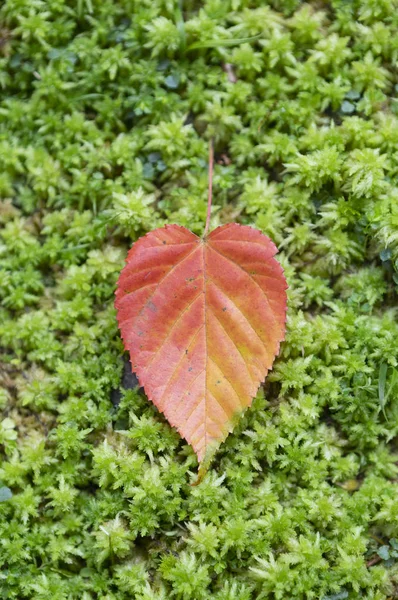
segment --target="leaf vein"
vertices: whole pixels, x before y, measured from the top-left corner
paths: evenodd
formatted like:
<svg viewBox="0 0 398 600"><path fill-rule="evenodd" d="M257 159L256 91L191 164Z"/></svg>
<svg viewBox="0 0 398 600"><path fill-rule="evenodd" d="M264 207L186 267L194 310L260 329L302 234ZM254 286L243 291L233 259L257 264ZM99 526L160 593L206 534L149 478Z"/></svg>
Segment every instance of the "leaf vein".
<svg viewBox="0 0 398 600"><path fill-rule="evenodd" d="M241 356L247 370L249 376L252 382L255 383L252 376L247 363L242 353L236 345L231 336L221 321L214 312L215 311L211 311L213 316L219 324L230 340L233 346Z"/></svg>
<svg viewBox="0 0 398 600"><path fill-rule="evenodd" d="M179 399L177 404L173 411L172 416L176 415L177 410L179 409L181 404L185 399L188 393L197 379L198 379L200 375L202 375L205 370L205 368L203 368L191 381L189 384L182 397Z"/></svg>
<svg viewBox="0 0 398 600"><path fill-rule="evenodd" d="M198 247L197 246L191 250L187 255L174 265L172 267L160 281L158 282L158 286L159 286L164 283L164 282L177 267L182 265L195 251ZM156 288L154 291L149 297L146 302L146 303L150 302L156 292ZM143 308L138 315L137 314L136 319L141 316L141 315Z"/></svg>
<svg viewBox="0 0 398 600"><path fill-rule="evenodd" d="M241 403L240 397L234 386L231 381L225 374L224 372L212 357L209 356L208 358L217 368L222 374L225 379L229 384L233 390L238 399L239 404L241 408L243 408L242 401Z"/></svg>
<svg viewBox="0 0 398 600"><path fill-rule="evenodd" d="M208 278L208 281L211 281L216 288L231 302L246 321L252 330L258 338L265 349L266 347L264 341L263 341L246 315L242 310L221 288L213 279Z"/></svg>
<svg viewBox="0 0 398 600"><path fill-rule="evenodd" d="M183 360L186 355L186 351L183 351L181 356L171 374L166 383L164 390L160 399L159 400L159 404L161 404L162 400L163 400L167 390L170 385L170 383ZM196 339L201 330L203 329L204 325L202 325L194 334L186 350L189 350L192 345Z"/></svg>
<svg viewBox="0 0 398 600"><path fill-rule="evenodd" d="M201 295L201 290L194 298L185 308L180 314L167 333L160 345L155 352L145 369L144 374L146 375L149 368L159 353L161 351L175 329L177 325L181 320L184 315L190 310L196 301Z"/></svg>
<svg viewBox="0 0 398 600"><path fill-rule="evenodd" d="M234 264L247 275L248 275L253 282L260 290L262 294L265 298L269 307L269 309L273 320L277 325L277 322L272 309L270 302L266 293L262 288L253 278L247 270L245 269L237 262L231 258L225 255L214 247L210 246L213 250L226 260L231 262Z"/></svg>

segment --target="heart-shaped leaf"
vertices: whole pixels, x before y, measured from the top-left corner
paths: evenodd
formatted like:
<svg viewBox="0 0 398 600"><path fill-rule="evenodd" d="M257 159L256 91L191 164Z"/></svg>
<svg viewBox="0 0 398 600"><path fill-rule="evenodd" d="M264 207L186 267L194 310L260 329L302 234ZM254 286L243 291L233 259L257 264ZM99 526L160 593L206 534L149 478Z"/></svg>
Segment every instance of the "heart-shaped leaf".
<svg viewBox="0 0 398 600"><path fill-rule="evenodd" d="M214 452L232 429L241 412L248 407L272 365L285 332L286 282L282 268L273 256L278 251L269 238L253 228L236 224L226 224L201 239L184 227L170 225L150 232L134 244L127 257L127 263L120 276L116 293L118 321L125 347L130 353L132 367L149 398L193 447L202 466L207 465Z"/></svg>

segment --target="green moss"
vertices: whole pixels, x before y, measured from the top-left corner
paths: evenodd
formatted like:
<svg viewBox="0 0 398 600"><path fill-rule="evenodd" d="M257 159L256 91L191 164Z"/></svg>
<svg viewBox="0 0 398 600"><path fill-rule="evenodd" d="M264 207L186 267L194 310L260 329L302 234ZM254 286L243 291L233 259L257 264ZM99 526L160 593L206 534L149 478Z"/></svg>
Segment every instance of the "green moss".
<svg viewBox="0 0 398 600"><path fill-rule="evenodd" d="M398 273L398 107L397 102L398 14L395 0L366 0L299 3L295 0L77 0L5 0L0 7L0 301L0 375L2 379L0 433L0 598L46 600L162 600L167 599L268 600L385 600L398 595L398 446L398 326L396 316ZM276 241L289 283L288 337L265 386L222 447L202 484L192 488L198 466L193 452L138 390L126 364L113 310L114 287L130 243L150 229L172 221L202 233L206 210L208 137L215 138L213 226L233 220L258 227Z"/></svg>

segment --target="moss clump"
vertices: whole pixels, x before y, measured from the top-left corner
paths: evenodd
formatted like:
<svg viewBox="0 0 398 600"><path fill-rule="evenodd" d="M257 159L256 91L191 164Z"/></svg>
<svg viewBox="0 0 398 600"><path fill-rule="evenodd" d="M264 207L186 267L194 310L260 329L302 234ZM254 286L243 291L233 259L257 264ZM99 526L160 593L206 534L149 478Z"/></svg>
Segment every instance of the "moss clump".
<svg viewBox="0 0 398 600"><path fill-rule="evenodd" d="M364 0L303 3L294 0L209 0L205 2L168 0L4 0L0 9L0 156L1 286L0 333L3 418L0 424L0 597L9 599L62 600L165 599L268 600L379 600L398 597L398 503L397 470L398 398L398 329L396 310L398 274L398 107L397 99L398 15L396 0ZM191 488L197 466L193 453L142 395L125 366L113 308L114 285L131 241L155 226L174 221L201 233L206 214L207 140L212 135L216 146L214 225L231 220L253 225L271 236L279 246L290 285L288 336L268 382L217 456L202 485Z"/></svg>

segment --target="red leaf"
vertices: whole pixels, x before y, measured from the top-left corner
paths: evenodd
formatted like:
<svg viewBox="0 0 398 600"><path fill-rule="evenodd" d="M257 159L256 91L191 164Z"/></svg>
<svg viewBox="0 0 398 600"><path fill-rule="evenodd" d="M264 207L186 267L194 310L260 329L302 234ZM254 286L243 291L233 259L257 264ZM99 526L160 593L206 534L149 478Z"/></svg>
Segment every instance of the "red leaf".
<svg viewBox="0 0 398 600"><path fill-rule="evenodd" d="M207 464L216 449L229 433L241 412L248 407L272 365L285 332L286 294L287 285L282 268L273 256L278 251L269 238L253 228L236 224L228 224L218 228L202 240L184 227L171 225L150 232L134 244L127 257L127 263L120 276L116 293L117 316L125 348L129 350L132 366L148 396L168 420L193 447L200 462Z"/></svg>

